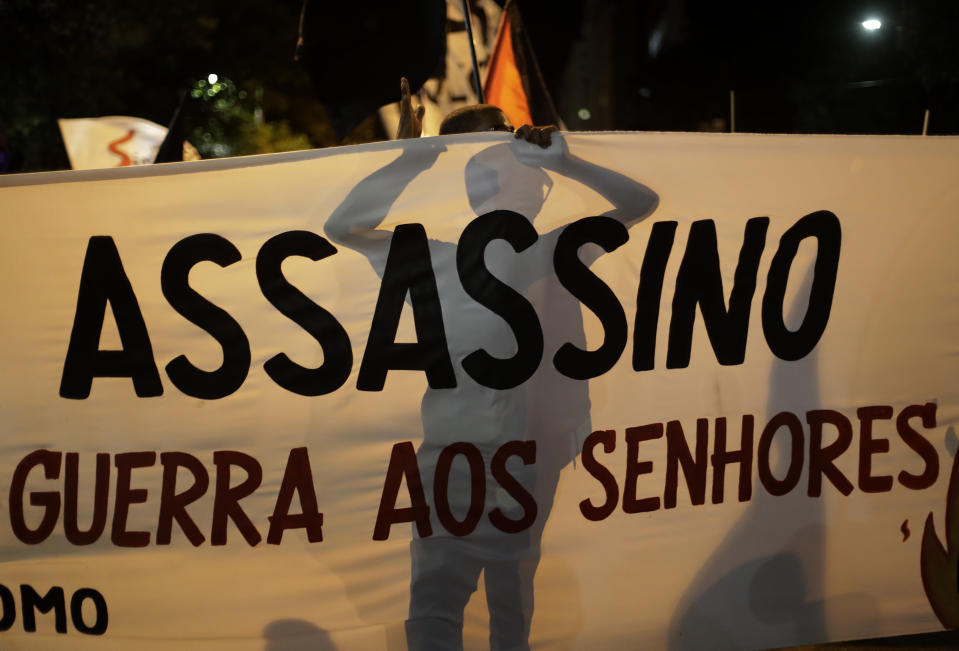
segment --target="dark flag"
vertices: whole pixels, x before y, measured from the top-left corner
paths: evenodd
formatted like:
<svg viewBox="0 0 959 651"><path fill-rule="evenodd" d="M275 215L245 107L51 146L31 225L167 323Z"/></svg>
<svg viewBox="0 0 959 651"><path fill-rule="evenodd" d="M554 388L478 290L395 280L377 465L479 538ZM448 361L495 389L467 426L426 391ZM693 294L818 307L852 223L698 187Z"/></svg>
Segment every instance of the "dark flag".
<svg viewBox="0 0 959 651"><path fill-rule="evenodd" d="M443 64L445 49L446 0L421 0L406 2L396 0L334 1L304 0L296 57L305 67L316 84L318 95L324 105L337 136L342 139L363 119L381 106L397 101L400 77L407 77L414 92L431 76L436 76Z"/></svg>
<svg viewBox="0 0 959 651"><path fill-rule="evenodd" d="M562 126L560 117L553 103L544 81L518 9L515 2L508 0L503 10L499 28L488 68L484 91L485 102L501 107L515 127L525 124Z"/></svg>

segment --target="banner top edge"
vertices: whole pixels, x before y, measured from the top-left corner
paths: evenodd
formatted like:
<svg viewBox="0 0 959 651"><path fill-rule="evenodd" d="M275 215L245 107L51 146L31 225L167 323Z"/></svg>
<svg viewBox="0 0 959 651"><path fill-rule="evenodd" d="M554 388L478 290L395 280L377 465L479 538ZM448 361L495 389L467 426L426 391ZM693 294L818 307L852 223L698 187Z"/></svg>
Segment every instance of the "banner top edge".
<svg viewBox="0 0 959 651"><path fill-rule="evenodd" d="M400 141L394 140L295 151L159 164L82 170L62 170L0 175L0 188L79 182L114 180L185 174L203 171L222 171L252 167L298 162L348 153L360 153L412 147L431 147L439 138L442 143L459 144L482 142L494 142L511 138L508 134L487 132L471 134L458 134ZM855 134L798 134L632 131L576 131L560 133L564 136L585 137L632 136L657 140L663 138L699 138L715 140L755 140L759 139L801 141L839 139L847 141L862 140L936 145L959 145L959 136L883 135Z"/></svg>

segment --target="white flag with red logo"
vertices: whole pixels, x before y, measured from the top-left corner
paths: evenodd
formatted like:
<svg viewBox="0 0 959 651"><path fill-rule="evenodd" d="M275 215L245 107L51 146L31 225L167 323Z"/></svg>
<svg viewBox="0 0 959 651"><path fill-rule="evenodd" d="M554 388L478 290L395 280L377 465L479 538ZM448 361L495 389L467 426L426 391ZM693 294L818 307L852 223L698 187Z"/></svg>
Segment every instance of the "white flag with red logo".
<svg viewBox="0 0 959 651"><path fill-rule="evenodd" d="M125 116L108 116L96 118L62 119L58 121L67 152L73 169L89 169L151 164L154 160L158 150L167 133L167 128L145 119Z"/></svg>

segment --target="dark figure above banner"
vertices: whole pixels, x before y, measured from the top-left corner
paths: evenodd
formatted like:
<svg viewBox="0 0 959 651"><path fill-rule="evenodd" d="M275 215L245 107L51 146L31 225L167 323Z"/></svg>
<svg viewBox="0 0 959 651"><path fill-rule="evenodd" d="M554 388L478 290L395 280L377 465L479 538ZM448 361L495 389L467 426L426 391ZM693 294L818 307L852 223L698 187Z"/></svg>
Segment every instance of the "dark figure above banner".
<svg viewBox="0 0 959 651"><path fill-rule="evenodd" d="M457 109L445 117L440 126L440 135L494 131L514 132L517 139L521 139L547 149L551 143L551 134L559 129L553 125L538 127L526 124L515 130L509 118L503 110L490 104L478 104ZM396 139L420 137L422 129L422 122L426 109L419 105L414 111L408 81L405 77L401 79L400 119Z"/></svg>

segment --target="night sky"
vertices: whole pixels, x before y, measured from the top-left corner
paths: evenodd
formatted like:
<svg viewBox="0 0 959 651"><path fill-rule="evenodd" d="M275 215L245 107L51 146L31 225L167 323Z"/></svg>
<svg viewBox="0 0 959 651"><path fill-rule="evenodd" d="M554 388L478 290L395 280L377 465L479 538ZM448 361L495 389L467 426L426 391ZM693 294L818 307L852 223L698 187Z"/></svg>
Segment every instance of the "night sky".
<svg viewBox="0 0 959 651"><path fill-rule="evenodd" d="M729 90L736 91L736 128L741 131L800 133L920 133L925 109L931 110L930 133L959 133L959 2L928 0L807 0L803 2L711 2L691 0L661 0L654 2L585 2L586 18L595 31L587 51L594 51L609 39L613 55L600 57L584 77L593 81L593 92L584 93L568 84L560 92L569 127L674 130L695 130L729 125ZM571 115L570 92L582 102L597 102L608 92L611 109L603 124L589 125ZM542 30L534 35L540 51L552 47ZM868 18L879 18L883 26L871 32L861 25ZM610 82L596 82L606 75Z"/></svg>

